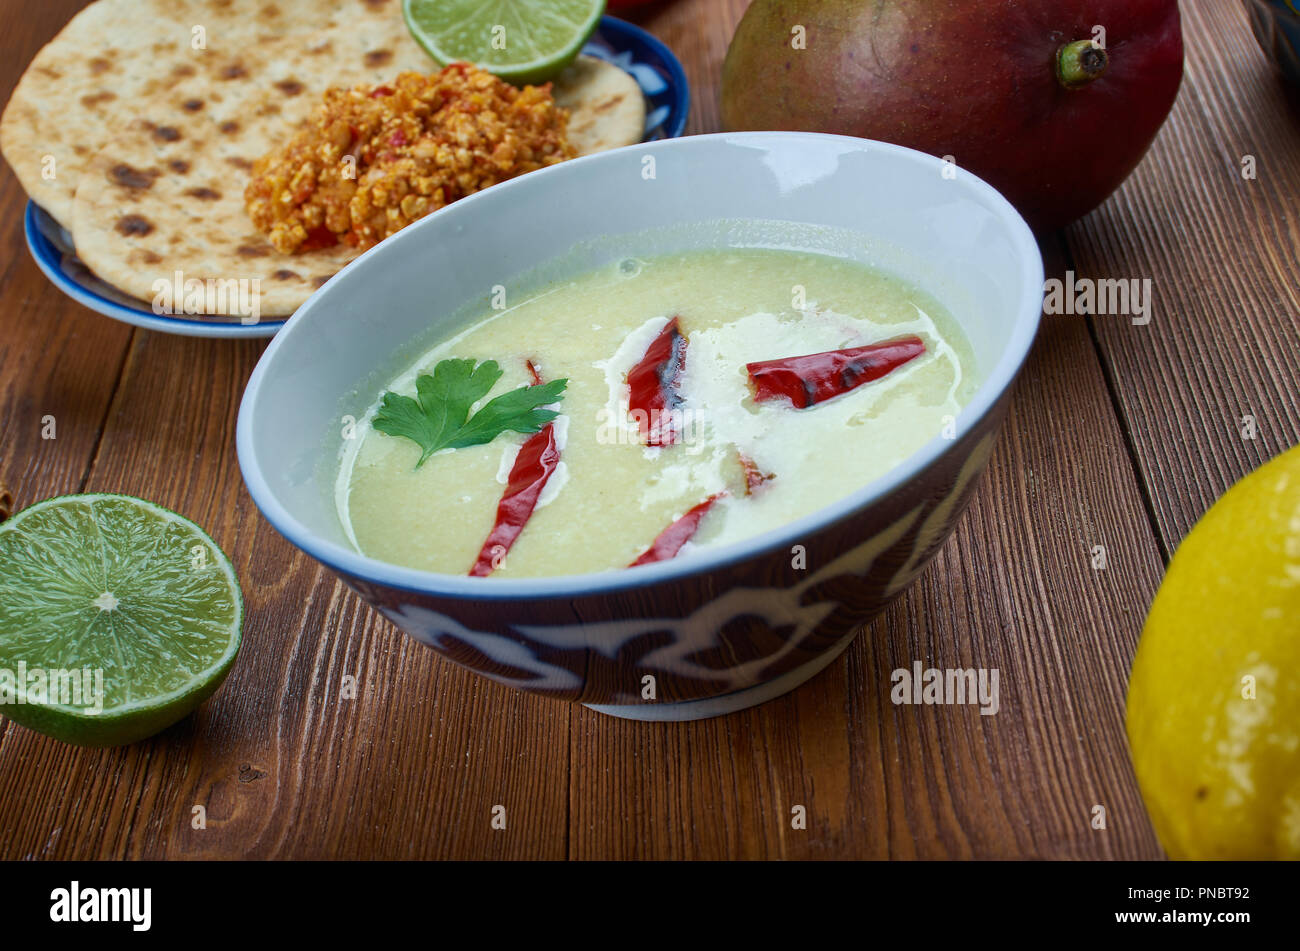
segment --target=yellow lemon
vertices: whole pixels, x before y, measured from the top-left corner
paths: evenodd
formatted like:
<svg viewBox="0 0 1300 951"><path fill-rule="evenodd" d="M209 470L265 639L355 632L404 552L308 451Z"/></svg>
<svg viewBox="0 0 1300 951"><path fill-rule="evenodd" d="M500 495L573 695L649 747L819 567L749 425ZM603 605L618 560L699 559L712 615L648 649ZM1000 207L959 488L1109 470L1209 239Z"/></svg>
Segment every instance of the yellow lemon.
<svg viewBox="0 0 1300 951"><path fill-rule="evenodd" d="M1176 551L1149 614L1132 668L1127 703L1127 730L1138 780L1156 831L1169 856L1178 859L1235 859L1300 858L1300 445L1276 457L1229 489L1196 525Z"/></svg>

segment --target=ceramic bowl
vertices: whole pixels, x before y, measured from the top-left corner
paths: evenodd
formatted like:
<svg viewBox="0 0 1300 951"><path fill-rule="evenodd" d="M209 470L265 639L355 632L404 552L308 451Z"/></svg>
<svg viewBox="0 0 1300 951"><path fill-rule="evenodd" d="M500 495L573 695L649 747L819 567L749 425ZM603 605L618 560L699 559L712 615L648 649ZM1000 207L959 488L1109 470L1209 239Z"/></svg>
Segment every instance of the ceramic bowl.
<svg viewBox="0 0 1300 951"><path fill-rule="evenodd" d="M833 662L870 619L914 579L954 527L984 467L1041 314L1044 272L1037 244L1021 217L994 189L962 170L920 152L863 139L806 133L753 132L667 139L580 158L498 185L428 216L356 259L305 303L269 345L250 379L239 414L237 440L242 473L257 507L288 540L327 566L394 624L456 663L504 684L630 718L681 721L745 708L789 691ZM777 241L782 244L864 260L925 288L957 318L972 343L982 383L957 421L896 468L804 518L749 540L634 569L536 579L477 578L420 572L365 557L349 545L334 506L334 476L350 418L361 418L377 392L435 336L453 331L453 314L474 301L488 302L492 287L559 257L582 269L641 254Z"/></svg>

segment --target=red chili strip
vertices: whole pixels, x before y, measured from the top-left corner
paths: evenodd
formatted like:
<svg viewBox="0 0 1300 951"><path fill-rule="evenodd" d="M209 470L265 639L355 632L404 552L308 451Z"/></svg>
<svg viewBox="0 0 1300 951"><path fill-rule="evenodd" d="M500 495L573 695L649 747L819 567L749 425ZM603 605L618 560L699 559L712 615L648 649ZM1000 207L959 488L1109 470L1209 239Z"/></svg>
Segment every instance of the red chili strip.
<svg viewBox="0 0 1300 951"><path fill-rule="evenodd" d="M544 487L558 466L560 454L554 431L554 423L549 423L528 438L520 448L509 475L506 488L499 503L495 522L469 574L476 577L487 577L499 566L531 517ZM543 382L532 360L526 364L536 384Z"/></svg>
<svg viewBox="0 0 1300 951"><path fill-rule="evenodd" d="M752 495L756 490L774 477L772 473L763 473L754 460L743 452L738 450L737 453L739 461L744 473L746 485L745 495Z"/></svg>
<svg viewBox="0 0 1300 951"><path fill-rule="evenodd" d="M688 339L681 333L679 317L674 316L650 344L641 360L628 372L627 379L630 391L629 407L648 446L667 446L676 441L676 434L671 412L682 402L678 390L684 368Z"/></svg>
<svg viewBox="0 0 1300 951"><path fill-rule="evenodd" d="M672 523L658 535L647 550L629 565L629 567L671 559L677 555L683 547L696 533L702 520L712 506L726 493L719 492L698 504Z"/></svg>
<svg viewBox="0 0 1300 951"><path fill-rule="evenodd" d="M853 390L857 387L882 377L925 352L924 342L915 335L891 341L859 347L751 363L746 365L758 401L788 398L795 408L803 409Z"/></svg>

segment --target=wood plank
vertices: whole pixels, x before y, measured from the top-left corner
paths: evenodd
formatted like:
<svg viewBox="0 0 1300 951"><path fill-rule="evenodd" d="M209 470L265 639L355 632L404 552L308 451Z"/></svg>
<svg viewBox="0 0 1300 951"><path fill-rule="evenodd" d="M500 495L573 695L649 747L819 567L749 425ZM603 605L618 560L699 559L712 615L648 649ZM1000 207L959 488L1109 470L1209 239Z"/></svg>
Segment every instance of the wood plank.
<svg viewBox="0 0 1300 951"><path fill-rule="evenodd" d="M691 91L690 113L685 135L721 131L720 92L719 83L723 61L732 35L750 0L674 0L616 12L617 16L638 24L665 42L682 63Z"/></svg>
<svg viewBox="0 0 1300 951"><path fill-rule="evenodd" d="M1163 567L1094 344L1084 322L1047 324L1021 380L1006 429L971 508L928 572L813 682L774 702L721 719L681 724L619 722L585 710L573 711L570 854L590 859L1159 857L1160 852L1137 792L1124 737L1124 684L1141 623ZM683 2L654 7L640 19L689 61L695 130L716 129L719 65L745 3ZM889 695L891 672L918 660L928 667L999 667L1003 709L986 718L971 708L894 706ZM1093 545L1105 545L1109 566L1101 572L1090 567ZM808 829L791 829L791 807L807 806ZM1107 829L1091 828L1093 805L1107 807ZM1055 267L1065 259L1054 242L1046 250Z"/></svg>
<svg viewBox="0 0 1300 951"><path fill-rule="evenodd" d="M49 496L78 491L86 478L132 333L130 328L90 312L52 288L26 250L22 225L27 196L7 167L0 174L0 219L8 224L0 236L0 406L0 494L9 493L14 511ZM0 101L7 101L29 59L82 3L61 0L4 20L7 56L0 58ZM15 780L15 762L9 754L15 729L7 719L0 718L0 796L4 796L6 779Z"/></svg>
<svg viewBox="0 0 1300 951"><path fill-rule="evenodd" d="M242 387L263 346L259 343L192 339L141 332L131 353L88 489L137 493L194 518L231 555L244 588L247 616L241 653L225 686L194 715L154 739L122 750L77 751L23 730L6 742L0 764L22 764L21 778L4 787L3 813L24 821L0 823L0 856L119 857L559 858L565 855L567 708L472 677L411 641L278 535L258 514L241 483L234 448L234 425ZM491 808L506 806L506 830L491 829ZM207 829L190 827L195 805L206 807ZM341 698L345 673L358 682L356 699ZM78 791L69 798L48 795L59 788Z"/></svg>
<svg viewBox="0 0 1300 951"><path fill-rule="evenodd" d="M0 483L12 489L19 503L77 489L127 491L151 498L199 520L233 557L245 588L248 613L243 650L226 686L195 715L153 740L124 750L88 751L67 747L8 724L0 740L0 857L470 857L556 858L564 855L565 759L567 709L471 677L414 644L277 535L259 516L242 486L234 454L233 429L238 397L262 345L176 338L140 332L126 357L133 331L59 297L28 259L15 226L0 286L6 306L0 348L1 418L9 449L0 460ZM5 97L37 47L59 29L81 2L49 3L5 26L15 50L0 66ZM5 177L0 198L8 221L19 222L24 197L11 175ZM58 440L40 440L40 416L55 415ZM339 698L344 673L360 682L355 700ZM507 806L507 829L492 831L490 808ZM194 805L207 808L207 829L190 827ZM121 389L103 428L121 369Z"/></svg>
<svg viewBox="0 0 1300 951"><path fill-rule="evenodd" d="M626 723L585 711L574 711L571 851L575 858L1155 858L1161 855L1135 787L1124 732L1124 683L1146 609L1163 569L1091 341L1082 323L1058 323L1045 329L1018 388L1008 424L970 509L930 569L823 674L791 695L726 718L682 724ZM995 667L1000 670L1001 710L988 718L969 707L895 706L889 697L892 671L917 661L928 667ZM808 807L808 831L790 829L790 808ZM1107 807L1107 829L1091 828L1093 805ZM1106 546L1107 568L1090 565L1093 545Z"/></svg>
<svg viewBox="0 0 1300 951"><path fill-rule="evenodd" d="M1300 98L1272 69L1251 35L1242 4L1211 0L1186 0L1182 6L1187 53L1185 81L1169 121L1142 165L1109 202L1066 233L1074 266L1080 278L1151 278L1156 306L1151 324L1137 327L1123 317L1091 317L1167 554L1230 484L1300 438L1300 209L1295 200L1300 177ZM1242 159L1254 155L1258 178L1243 179ZM1245 416L1255 417L1256 438L1242 437Z"/></svg>
<svg viewBox="0 0 1300 951"><path fill-rule="evenodd" d="M77 491L83 482L108 409L131 334L131 328L94 314L53 290L27 251L22 225L27 196L6 165L0 175L0 219L8 224L0 235L0 369L0 430L5 440L0 456L0 487L12 492L17 509L49 495ZM31 57L83 3L79 0L58 0L19 16L4 17L7 56L0 58L0 101L6 103ZM52 430L45 418L53 418Z"/></svg>
<svg viewBox="0 0 1300 951"><path fill-rule="evenodd" d="M127 329L79 310L43 284L13 236L0 285L8 333L0 339L0 420L11 440L0 475L21 496L87 488L133 491L174 507L203 524L233 557L249 603L244 649L227 685L199 713L156 739L125 750L79 751L13 727L0 734L0 857L904 858L1155 857L1160 854L1134 786L1123 734L1124 682L1143 614L1160 576L1161 554L1230 479L1294 438L1294 287L1293 116L1230 8L1186 3L1190 73L1174 120L1135 179L1104 209L1068 234L1080 276L1154 276L1159 310L1150 327L1049 318L1023 377L985 480L953 537L924 576L817 680L783 699L731 717L689 724L633 724L515 693L447 665L382 620L261 521L241 485L233 449L234 411L260 344L176 339ZM694 86L691 132L717 128L717 72L745 0L676 0L633 15L676 49ZM895 706L889 699L890 672L918 660L935 667L998 667L1003 709L989 718L969 708ZM1226 420L1238 404L1261 405L1257 442L1234 445ZM57 450L20 429L49 402L60 423ZM1250 148L1260 157L1260 180L1229 186L1237 152ZM31 33L53 34L73 3L33 10ZM10 176L0 187L9 221L21 199ZM35 46L0 63L0 78L15 76ZM790 808L808 806L808 830L790 829ZM507 806L507 830L491 830L489 809ZM1107 830L1091 828L1093 804L1107 806ZM193 805L207 806L207 830L191 829ZM340 697L344 673L361 683L355 700ZM1107 569L1090 566L1093 545L1107 547ZM1051 270L1062 272L1071 261L1051 246ZM1152 505L1160 545L1144 507Z"/></svg>

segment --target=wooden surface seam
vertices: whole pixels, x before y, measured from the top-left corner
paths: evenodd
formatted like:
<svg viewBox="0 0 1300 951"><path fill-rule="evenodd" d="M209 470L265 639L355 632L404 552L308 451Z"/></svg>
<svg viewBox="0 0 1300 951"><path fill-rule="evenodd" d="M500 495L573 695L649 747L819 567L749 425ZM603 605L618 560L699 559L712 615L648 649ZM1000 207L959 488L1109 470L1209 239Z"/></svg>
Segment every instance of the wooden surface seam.
<svg viewBox="0 0 1300 951"><path fill-rule="evenodd" d="M449 665L393 627L264 522L242 485L233 443L239 397L264 343L186 338L132 329L87 311L49 286L23 247L24 194L9 172L0 173L0 410L0 481L18 505L79 490L137 493L198 521L233 558L248 604L243 649L225 686L192 716L154 739L122 750L78 750L0 721L0 858L1158 858L1161 854L1135 784L1123 729L1128 665L1166 560L1193 523L1229 484L1300 438L1300 294L1296 261L1300 187L1300 107L1253 42L1240 4L1195 0L1183 4L1188 71L1172 116L1140 168L1102 208L1043 244L1048 276L1152 279L1153 321L1143 327L1121 317L1045 317L981 486L952 536L922 577L816 679L787 696L730 717L682 724L631 723L513 691ZM671 0L634 16L678 53L693 87L691 134L717 129L720 62L745 0ZM1000 711L893 704L890 672L913 664L1000 670ZM0 93L6 97L32 54L81 6L74 0L0 11L8 56L0 58ZM1257 157L1258 178L1241 178L1244 155ZM791 828L791 809L807 808L807 830ZM495 806L505 807L506 829L491 827ZM1106 808L1106 829L1092 827L1096 806ZM204 807L207 828L194 828L194 807ZM1255 419L1254 438L1243 438L1244 415ZM47 416L58 435L41 438Z"/></svg>

